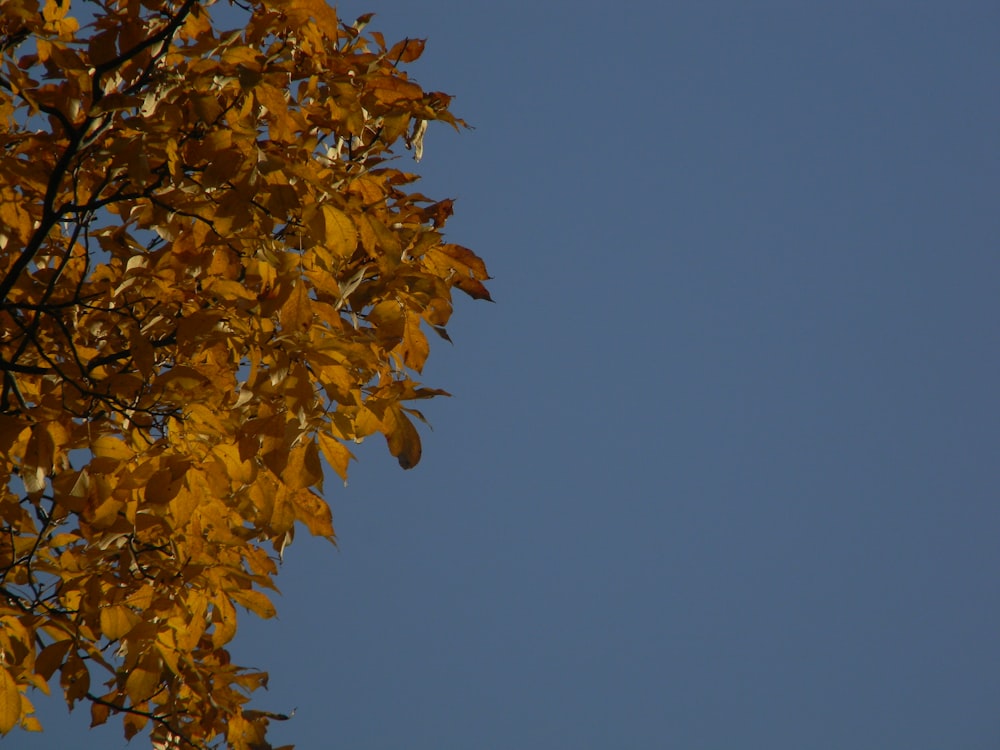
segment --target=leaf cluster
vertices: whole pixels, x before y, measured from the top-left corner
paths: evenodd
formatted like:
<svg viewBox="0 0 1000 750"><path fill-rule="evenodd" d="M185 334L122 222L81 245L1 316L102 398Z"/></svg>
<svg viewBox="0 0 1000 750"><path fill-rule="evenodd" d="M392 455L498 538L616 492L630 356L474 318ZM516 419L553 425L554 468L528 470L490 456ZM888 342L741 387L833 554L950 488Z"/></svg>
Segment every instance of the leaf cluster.
<svg viewBox="0 0 1000 750"><path fill-rule="evenodd" d="M446 241L442 233L453 203L429 199L412 188L417 176L399 167L402 147L420 159L427 123L438 120L459 128L445 93L425 91L400 67L420 57L423 41L408 39L389 46L381 35L361 33L370 16L345 24L323 0L271 0L232 4L243 26L222 30L210 3L193 0L97 0L78 8L68 0L6 0L0 9L0 474L0 732L39 728L28 694L57 682L69 706L88 702L94 726L119 714L128 738L147 730L156 747L266 748L266 723L278 717L246 706L267 675L232 664L227 648L237 631L237 607L270 618L277 561L299 525L333 542L332 516L323 496L323 459L345 481L353 443L379 433L404 469L421 459L415 402L445 393L416 382L427 358L431 330L446 338L454 289L488 301L486 266L472 251Z"/></svg>

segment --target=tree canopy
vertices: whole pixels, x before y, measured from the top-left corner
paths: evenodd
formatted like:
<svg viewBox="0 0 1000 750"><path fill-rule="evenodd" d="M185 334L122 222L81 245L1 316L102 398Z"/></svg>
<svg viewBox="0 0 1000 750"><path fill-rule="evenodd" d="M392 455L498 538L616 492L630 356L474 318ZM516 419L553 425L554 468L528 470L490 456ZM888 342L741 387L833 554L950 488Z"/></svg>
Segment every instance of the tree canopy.
<svg viewBox="0 0 1000 750"><path fill-rule="evenodd" d="M404 165L420 159L428 122L465 125L450 113L448 95L423 89L402 69L422 54L423 40L393 42L363 29L370 15L345 24L323 0L233 0L224 17L198 0L5 0L0 8L0 528L0 732L40 729L28 694L58 685L68 705L89 704L93 726L119 716L127 738L148 730L155 747L266 748L267 721L280 717L247 706L268 675L233 664L226 648L237 632L237 606L268 619L278 560L299 525L333 542L331 513L322 493L325 463L345 479L353 443L379 432L404 469L421 459L415 402L445 393L417 382L429 353L428 332L446 337L454 289L488 300L483 260L441 234L453 203L422 196Z"/></svg>

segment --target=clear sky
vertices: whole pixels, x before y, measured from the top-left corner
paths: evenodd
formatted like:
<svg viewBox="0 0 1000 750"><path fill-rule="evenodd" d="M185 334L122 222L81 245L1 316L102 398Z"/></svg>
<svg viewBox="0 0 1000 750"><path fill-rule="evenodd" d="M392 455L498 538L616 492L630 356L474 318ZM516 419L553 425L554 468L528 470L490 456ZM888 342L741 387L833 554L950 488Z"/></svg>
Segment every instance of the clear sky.
<svg viewBox="0 0 1000 750"><path fill-rule="evenodd" d="M275 744L358 750L823 749L994 750L1000 746L1000 146L1000 7L994 2L509 2L354 0L339 5L344 18L376 10L371 29L429 39L425 58L411 68L421 85L455 94L455 111L477 129L459 134L438 126L427 137L422 192L458 200L448 236L487 259L496 305L463 301L450 328L455 345L435 345L424 381L455 393L423 409L433 424L419 467L403 473L379 442L363 446L348 487L328 481L340 547L300 537L286 553L278 622L241 624L236 659L272 672L264 708L297 713L273 732ZM122 748L121 728L85 734L87 707L69 719L57 700L38 700L47 733L7 737L10 748Z"/></svg>

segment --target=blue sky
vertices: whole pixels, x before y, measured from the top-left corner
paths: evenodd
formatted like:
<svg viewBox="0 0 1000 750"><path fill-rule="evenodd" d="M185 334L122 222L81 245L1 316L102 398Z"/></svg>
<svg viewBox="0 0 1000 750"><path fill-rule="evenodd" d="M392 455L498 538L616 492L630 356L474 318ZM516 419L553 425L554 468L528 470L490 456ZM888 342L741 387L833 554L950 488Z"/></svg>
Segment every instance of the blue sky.
<svg viewBox="0 0 1000 750"><path fill-rule="evenodd" d="M495 305L461 301L446 342L433 349L424 381L455 393L424 409L432 424L419 467L402 473L381 444L364 445L347 488L328 482L340 549L301 536L286 554L278 622L242 624L236 659L272 672L266 708L297 713L274 730L275 743L368 750L527 750L627 748L994 749L1000 746L1000 398L1000 242L1000 98L997 94L999 8L993 3L473 2L341 2L342 17L377 11L371 29L429 39L425 58L411 68L421 85L455 94L454 109L475 131L431 130L425 148L423 193L458 199L448 238L476 249L490 266ZM124 748L119 727L80 736L90 717L39 699L46 734L6 738L12 748Z"/></svg>

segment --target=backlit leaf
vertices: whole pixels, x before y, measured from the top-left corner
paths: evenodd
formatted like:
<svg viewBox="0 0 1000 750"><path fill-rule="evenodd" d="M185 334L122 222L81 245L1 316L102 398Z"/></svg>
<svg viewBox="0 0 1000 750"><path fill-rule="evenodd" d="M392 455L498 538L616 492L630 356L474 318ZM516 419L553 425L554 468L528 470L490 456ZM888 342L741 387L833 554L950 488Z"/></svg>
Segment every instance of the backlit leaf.
<svg viewBox="0 0 1000 750"><path fill-rule="evenodd" d="M156 691L160 681L160 671L151 660L143 660L140 666L135 667L128 675L125 686L126 693L134 705L150 699Z"/></svg>
<svg viewBox="0 0 1000 750"><path fill-rule="evenodd" d="M265 595L257 591L246 589L248 590L233 590L228 592L231 599L264 619L269 619L275 616L276 612L273 605Z"/></svg>
<svg viewBox="0 0 1000 750"><path fill-rule="evenodd" d="M324 229L320 242L330 249L336 255L348 257L355 251L357 243L357 229L349 217L342 211L328 204L323 204L320 208Z"/></svg>
<svg viewBox="0 0 1000 750"><path fill-rule="evenodd" d="M102 608L100 612L100 623L103 634L110 640L117 640L127 634L141 618L125 606L116 605Z"/></svg>
<svg viewBox="0 0 1000 750"><path fill-rule="evenodd" d="M17 725L21 717L21 698L16 681L4 666L0 664L0 734L6 734Z"/></svg>
<svg viewBox="0 0 1000 750"><path fill-rule="evenodd" d="M312 310L308 291L304 283L299 282L281 309L280 317L282 325L288 330L301 330L306 328L312 323Z"/></svg>
<svg viewBox="0 0 1000 750"><path fill-rule="evenodd" d="M342 443L323 432L319 432L318 437L319 443L324 457L345 483L347 482L347 471L350 460L354 458L349 449Z"/></svg>

